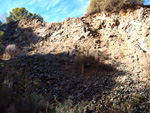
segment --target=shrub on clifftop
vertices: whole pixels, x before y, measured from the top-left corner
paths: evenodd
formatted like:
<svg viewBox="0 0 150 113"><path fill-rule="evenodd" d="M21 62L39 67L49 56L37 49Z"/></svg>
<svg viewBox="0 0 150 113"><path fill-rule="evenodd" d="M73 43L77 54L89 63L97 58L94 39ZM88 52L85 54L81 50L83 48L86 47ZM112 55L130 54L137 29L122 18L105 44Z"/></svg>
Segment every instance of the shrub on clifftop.
<svg viewBox="0 0 150 113"><path fill-rule="evenodd" d="M90 14L103 11L105 10L111 12L115 11L119 11L123 6L125 4L143 4L144 2L144 0L91 0L90 3L90 4L87 9L87 14Z"/></svg>

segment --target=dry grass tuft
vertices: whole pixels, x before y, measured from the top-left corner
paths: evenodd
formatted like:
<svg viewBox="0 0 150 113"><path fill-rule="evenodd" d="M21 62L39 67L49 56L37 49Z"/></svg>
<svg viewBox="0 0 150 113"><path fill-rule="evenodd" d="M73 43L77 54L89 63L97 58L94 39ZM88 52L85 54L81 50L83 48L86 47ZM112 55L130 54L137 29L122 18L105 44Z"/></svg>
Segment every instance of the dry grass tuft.
<svg viewBox="0 0 150 113"><path fill-rule="evenodd" d="M77 72L78 73L83 77L84 75L84 77L86 76L90 76L97 72L101 70L101 71L105 71L109 72L114 71L114 67L108 64L106 64L101 60L99 60L99 58L92 55L78 55L77 57L76 55L76 60L74 65L75 69Z"/></svg>

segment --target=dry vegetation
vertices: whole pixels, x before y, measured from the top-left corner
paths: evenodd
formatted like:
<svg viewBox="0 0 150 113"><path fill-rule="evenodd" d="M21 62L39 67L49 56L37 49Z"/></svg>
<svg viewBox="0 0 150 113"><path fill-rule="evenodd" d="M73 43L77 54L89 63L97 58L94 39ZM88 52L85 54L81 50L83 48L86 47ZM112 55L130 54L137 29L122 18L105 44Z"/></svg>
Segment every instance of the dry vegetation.
<svg viewBox="0 0 150 113"><path fill-rule="evenodd" d="M15 44L9 44L6 48L4 54L3 53L3 58L1 59L5 59L14 58L17 54L17 49Z"/></svg>
<svg viewBox="0 0 150 113"><path fill-rule="evenodd" d="M143 4L144 2L144 0L91 0L90 3L89 7L87 9L87 14L90 14L103 11L113 12L117 12L122 9L125 4L131 5L132 4Z"/></svg>
<svg viewBox="0 0 150 113"><path fill-rule="evenodd" d="M0 73L0 112L4 113L8 113L9 111L12 113L50 113L52 112L50 107L49 106L49 102L45 100L43 96L36 93L32 91L34 86L35 87L38 85L38 81L33 81L33 86L31 86L29 79L28 73L23 72L22 68L16 66L20 63L22 62L18 60L13 65L7 64L4 69L0 64L0 72L7 72L5 73ZM93 75L93 73L97 72L99 70L103 70L109 72L115 70L113 66L105 64L102 59L98 59L96 56L87 54L78 54L75 59L74 66L74 67L76 71L80 76L81 77L85 77ZM137 4L141 4L145 1L141 0L122 0L124 1L118 0L91 0L90 6L89 6L87 10L87 14L95 13L96 12L107 11L111 12L114 11L118 11L122 8L124 4L129 4L133 3ZM138 104L144 104L149 100L145 100L145 98L141 96L136 96L128 103L121 103L121 107L118 106L108 101L106 104L106 108L108 113L129 113L134 112L134 106L138 106ZM57 105L55 105L54 112L59 113L81 113L85 110L86 103L82 101L76 104L71 100L71 97L67 97L69 98L67 99L62 102L57 102ZM15 57L17 53L17 49L15 45L11 44L7 46L5 50L4 57L8 57L13 58ZM64 66L66 70L69 68L69 60L70 60L68 56L65 56L58 59L58 63ZM145 68L146 72L146 74L150 75L150 65ZM44 58L39 56L38 60L42 60ZM44 46L47 46L47 43L45 39ZM29 37L25 36L24 38L28 40L29 40ZM27 62L28 62L32 63L33 61L28 60ZM123 58L123 52L122 54L121 52L122 56ZM53 47L55 47L54 44ZM35 28L37 27L36 25ZM103 113L103 108L102 111Z"/></svg>

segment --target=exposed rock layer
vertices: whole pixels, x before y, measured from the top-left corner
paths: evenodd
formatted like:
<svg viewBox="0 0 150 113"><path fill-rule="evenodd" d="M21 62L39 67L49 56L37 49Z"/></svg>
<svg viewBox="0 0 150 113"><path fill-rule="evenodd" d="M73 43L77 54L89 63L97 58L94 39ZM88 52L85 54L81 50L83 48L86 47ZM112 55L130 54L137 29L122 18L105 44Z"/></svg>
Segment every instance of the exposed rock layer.
<svg viewBox="0 0 150 113"><path fill-rule="evenodd" d="M8 40L7 43L14 42L22 46L27 44L27 41L34 46L37 50L44 49L42 53L48 53L53 51L58 52L66 52L72 55L77 54L79 51L85 54L93 55L101 60L106 63L111 63L114 61L127 64L128 66L132 67L131 70L132 71L139 67L144 73L149 63L149 57L150 49L149 45L150 41L150 8L137 6L135 10L131 9L127 9L117 14L99 13L87 16L88 17L74 18L67 18L64 22L56 23L48 23L35 19L24 18L17 22L8 24L8 25L1 28L2 30L7 31L4 39L9 39L13 38L16 40L9 42Z"/></svg>
<svg viewBox="0 0 150 113"><path fill-rule="evenodd" d="M3 71L6 73L11 69L13 74L17 75L19 68L22 73L26 73L30 75L29 78L30 84L37 93L48 94L51 102L53 102L54 98L59 98L63 100L71 95L75 101L87 100L89 101L86 112L100 112L106 105L108 100L118 105L122 102L129 102L133 100L134 95L140 95L144 96L144 102L140 105L135 106L133 110L135 112L147 112L148 110L150 97L147 82L149 82L149 71L150 39L150 8L137 6L134 10L128 8L118 14L99 13L79 18L69 18L62 22L58 23L48 23L35 19L23 18L19 21L2 26L1 30L5 31L3 46L4 50L7 44L15 44L19 48L19 52L17 58L7 61L8 65ZM85 73L77 73L73 65L75 63L74 56L82 55L81 54L94 56L97 62L101 64L99 68L93 65L88 64ZM34 81L39 80L39 85L34 87ZM89 75L82 79L79 76L80 74ZM81 66L80 62L75 64L79 67ZM18 81L14 79L14 87ZM145 104L145 99L147 100Z"/></svg>

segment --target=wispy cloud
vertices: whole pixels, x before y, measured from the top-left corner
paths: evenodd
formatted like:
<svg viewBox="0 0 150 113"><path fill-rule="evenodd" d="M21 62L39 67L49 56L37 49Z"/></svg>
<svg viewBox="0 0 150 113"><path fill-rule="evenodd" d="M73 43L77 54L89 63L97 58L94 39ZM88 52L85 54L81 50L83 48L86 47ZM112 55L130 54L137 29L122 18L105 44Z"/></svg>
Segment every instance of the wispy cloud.
<svg viewBox="0 0 150 113"><path fill-rule="evenodd" d="M9 11L13 11L11 10L17 7L25 7L29 12L34 13L38 13L43 17L45 21L51 22L56 21L61 21L67 18L68 17L79 17L83 15L85 13L88 6L90 2L90 0L0 0L0 5L1 7L0 14L3 14L5 12L9 13ZM145 0L145 4L150 4L150 2L149 0Z"/></svg>

